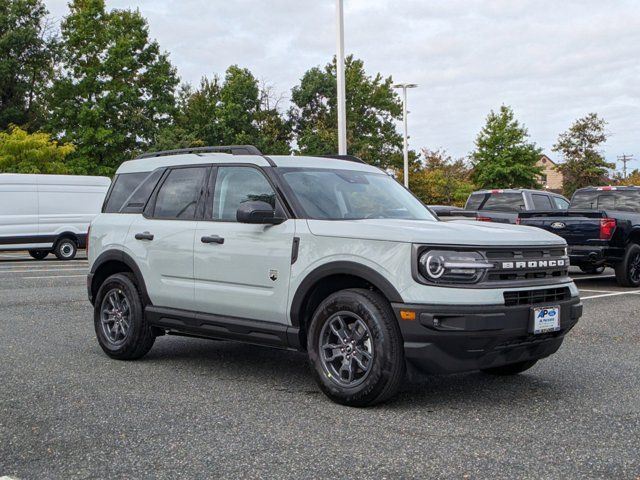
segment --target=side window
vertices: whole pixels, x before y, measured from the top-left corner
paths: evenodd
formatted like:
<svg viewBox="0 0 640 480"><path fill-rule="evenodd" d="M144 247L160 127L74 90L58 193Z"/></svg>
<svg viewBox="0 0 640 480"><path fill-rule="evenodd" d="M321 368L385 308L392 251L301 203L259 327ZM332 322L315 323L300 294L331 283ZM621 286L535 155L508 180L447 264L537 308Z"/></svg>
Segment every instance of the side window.
<svg viewBox="0 0 640 480"><path fill-rule="evenodd" d="M569 208L569 202L563 198L559 197L553 197L553 200L555 204L556 208L556 209L565 210Z"/></svg>
<svg viewBox="0 0 640 480"><path fill-rule="evenodd" d="M142 183L128 198L120 211L122 213L142 213L145 206L156 185L160 179L165 169L158 169L148 175Z"/></svg>
<svg viewBox="0 0 640 480"><path fill-rule="evenodd" d="M275 208L276 200L275 191L262 173L257 169L250 167L219 167L217 172L214 190L212 214L213 220L236 222L236 213L240 204L249 201L263 201Z"/></svg>
<svg viewBox="0 0 640 480"><path fill-rule="evenodd" d="M153 214L153 218L164 219L176 219L187 220L194 219L198 202L202 192L204 179L208 169L205 167L190 167L186 168L179 168L171 170L158 192L155 203Z"/></svg>
<svg viewBox="0 0 640 480"><path fill-rule="evenodd" d="M534 209L539 210L549 210L553 209L550 198L548 196L539 194L532 194L532 198L534 206Z"/></svg>
<svg viewBox="0 0 640 480"><path fill-rule="evenodd" d="M476 210L480 209L483 202L487 194L475 193L470 195L465 205L465 209L470 210Z"/></svg>
<svg viewBox="0 0 640 480"><path fill-rule="evenodd" d="M105 204L104 213L118 213L123 206L125 202L133 192L149 174L149 172L138 172L134 173L121 174L116 176L108 198Z"/></svg>

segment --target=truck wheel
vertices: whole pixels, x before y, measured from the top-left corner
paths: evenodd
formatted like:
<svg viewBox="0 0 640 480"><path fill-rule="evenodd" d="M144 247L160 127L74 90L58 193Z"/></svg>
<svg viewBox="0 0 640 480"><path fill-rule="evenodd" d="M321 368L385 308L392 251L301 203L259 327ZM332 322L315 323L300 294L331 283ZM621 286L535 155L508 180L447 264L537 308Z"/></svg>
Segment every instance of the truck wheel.
<svg viewBox="0 0 640 480"><path fill-rule="evenodd" d="M31 257L37 260L41 260L45 258L49 253L49 251L43 250L29 250L28 252Z"/></svg>
<svg viewBox="0 0 640 480"><path fill-rule="evenodd" d="M76 242L72 239L68 238L63 238L58 240L54 248L54 253L56 257L60 260L71 260L76 257L77 250L77 246Z"/></svg>
<svg viewBox="0 0 640 480"><path fill-rule="evenodd" d="M604 266L583 265L579 266L580 270L585 273L590 274L600 274L604 272L605 268Z"/></svg>
<svg viewBox="0 0 640 480"><path fill-rule="evenodd" d="M627 248L623 260L615 266L616 279L618 284L625 287L640 287L640 246L636 244L630 244Z"/></svg>
<svg viewBox="0 0 640 480"><path fill-rule="evenodd" d="M152 348L156 337L144 317L144 310L141 298L132 275L125 273L119 273L108 277L100 287L94 305L94 327L98 341L102 349L109 357L122 360L131 360L141 358Z"/></svg>
<svg viewBox="0 0 640 480"><path fill-rule="evenodd" d="M402 336L397 321L388 301L378 293L363 289L349 289L337 292L326 298L315 311L307 334L307 348L314 376L321 389L331 400L344 405L362 407L382 402L395 395L404 377L405 365Z"/></svg>
<svg viewBox="0 0 640 480"><path fill-rule="evenodd" d="M537 362L537 360L528 360L530 361L525 361L506 365L498 367L483 369L481 371L488 374L499 376L504 376L515 375L525 371L529 369L534 366Z"/></svg>

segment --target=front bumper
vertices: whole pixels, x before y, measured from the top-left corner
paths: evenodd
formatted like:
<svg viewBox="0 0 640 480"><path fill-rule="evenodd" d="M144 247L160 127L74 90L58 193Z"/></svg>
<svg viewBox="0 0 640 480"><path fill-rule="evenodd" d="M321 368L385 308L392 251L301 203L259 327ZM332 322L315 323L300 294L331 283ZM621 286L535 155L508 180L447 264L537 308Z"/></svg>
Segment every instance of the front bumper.
<svg viewBox="0 0 640 480"><path fill-rule="evenodd" d="M404 340L405 359L427 373L452 373L477 370L546 357L556 352L562 343L565 334L575 325L582 314L582 304L577 296L565 300L542 304L509 306L501 305L454 306L392 303ZM533 317L532 308L538 306L554 306L560 305L560 330L556 332L534 335L532 331ZM400 315L401 309L416 312L415 320L403 320Z"/></svg>

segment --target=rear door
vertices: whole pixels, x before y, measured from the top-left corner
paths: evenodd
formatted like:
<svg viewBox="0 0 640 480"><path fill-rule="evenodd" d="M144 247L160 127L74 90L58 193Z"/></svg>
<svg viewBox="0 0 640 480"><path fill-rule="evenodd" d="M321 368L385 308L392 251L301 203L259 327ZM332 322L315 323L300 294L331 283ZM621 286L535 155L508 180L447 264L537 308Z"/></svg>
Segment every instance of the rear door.
<svg viewBox="0 0 640 480"><path fill-rule="evenodd" d="M236 212L240 204L247 201L261 200L270 204L278 210L282 209L273 185L259 168L244 166L221 166L212 172L205 211L206 218L197 225L194 248L195 310L205 313L287 324L287 305L293 241L295 232L294 221L288 220L278 225L261 225L240 223L236 222ZM217 242L209 241L217 237Z"/></svg>
<svg viewBox="0 0 640 480"><path fill-rule="evenodd" d="M134 257L143 275L149 295L154 305L175 308L192 310L194 297L193 254L194 238L198 220L202 215L202 199L205 187L205 182L210 170L209 166L188 166L172 168L166 171L148 203L143 215L137 215L130 227L125 244L127 249Z"/></svg>

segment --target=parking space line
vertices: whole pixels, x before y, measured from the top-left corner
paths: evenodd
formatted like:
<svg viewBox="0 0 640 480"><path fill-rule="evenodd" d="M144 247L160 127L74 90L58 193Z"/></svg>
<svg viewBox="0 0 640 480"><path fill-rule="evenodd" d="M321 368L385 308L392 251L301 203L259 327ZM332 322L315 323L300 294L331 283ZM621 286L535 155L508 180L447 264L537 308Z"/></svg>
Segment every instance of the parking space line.
<svg viewBox="0 0 640 480"><path fill-rule="evenodd" d="M608 290L602 290L588 289L580 288L578 289L582 292L588 292L605 293L609 293L612 291Z"/></svg>
<svg viewBox="0 0 640 480"><path fill-rule="evenodd" d="M636 295L640 294L640 291L635 291L631 292L625 291L626 292L621 292L607 293L599 295L593 295L585 297L581 297L581 300L591 299L598 298L613 296L624 295Z"/></svg>
<svg viewBox="0 0 640 480"><path fill-rule="evenodd" d="M81 277L86 278L87 275L51 275L47 276L36 276L16 277L15 280L32 279L38 279L59 278L79 278Z"/></svg>

